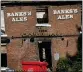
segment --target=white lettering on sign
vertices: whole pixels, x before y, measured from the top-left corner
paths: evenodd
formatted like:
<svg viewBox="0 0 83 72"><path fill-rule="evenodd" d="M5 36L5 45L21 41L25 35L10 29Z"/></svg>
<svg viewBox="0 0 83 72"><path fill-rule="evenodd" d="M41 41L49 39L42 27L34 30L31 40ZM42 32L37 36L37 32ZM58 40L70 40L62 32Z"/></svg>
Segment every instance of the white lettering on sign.
<svg viewBox="0 0 83 72"><path fill-rule="evenodd" d="M73 14L74 14L78 13L78 9L68 9L62 10L64 9L60 10L53 10L53 14L59 14L57 18L58 19L73 19ZM67 15L66 16L66 14L67 14Z"/></svg>
<svg viewBox="0 0 83 72"><path fill-rule="evenodd" d="M73 15L59 15L57 19L69 19L73 18Z"/></svg>
<svg viewBox="0 0 83 72"><path fill-rule="evenodd" d="M17 18L12 18L12 20L13 22L18 21L27 21L27 17L15 17Z"/></svg>
<svg viewBox="0 0 83 72"><path fill-rule="evenodd" d="M28 12L16 12L12 13L14 12L10 13L7 13L7 17L13 17L12 20L12 22L16 22L23 21L27 21L27 19L28 17L26 16L31 16L31 11Z"/></svg>
<svg viewBox="0 0 83 72"><path fill-rule="evenodd" d="M12 13L14 12L10 13L7 13L7 17L14 16L27 16L31 15L31 11L27 12L18 12Z"/></svg>
<svg viewBox="0 0 83 72"><path fill-rule="evenodd" d="M78 9L67 9L63 10L53 10L53 14L67 14L78 13Z"/></svg>

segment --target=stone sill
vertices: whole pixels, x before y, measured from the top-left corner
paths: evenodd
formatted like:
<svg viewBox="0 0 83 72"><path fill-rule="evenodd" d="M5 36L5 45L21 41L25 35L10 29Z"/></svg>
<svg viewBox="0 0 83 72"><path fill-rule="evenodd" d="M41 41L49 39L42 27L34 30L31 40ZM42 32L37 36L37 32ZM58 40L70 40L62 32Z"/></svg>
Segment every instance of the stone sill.
<svg viewBox="0 0 83 72"><path fill-rule="evenodd" d="M51 27L51 25L47 23L42 23L44 24L36 24L36 26L47 27Z"/></svg>

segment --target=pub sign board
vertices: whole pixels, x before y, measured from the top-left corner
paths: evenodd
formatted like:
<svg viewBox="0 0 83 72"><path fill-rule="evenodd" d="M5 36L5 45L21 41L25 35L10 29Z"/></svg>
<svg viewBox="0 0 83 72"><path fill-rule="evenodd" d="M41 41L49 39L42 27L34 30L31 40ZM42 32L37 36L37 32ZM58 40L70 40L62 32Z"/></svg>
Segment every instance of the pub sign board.
<svg viewBox="0 0 83 72"><path fill-rule="evenodd" d="M81 5L80 4L77 4L73 5L64 5L60 6L62 5L58 6L50 6L48 10L49 12L49 24L51 24L51 30L55 32L54 33L62 34L65 35L63 34L69 35L74 34L78 34L78 32L76 28L76 26L80 27L81 25Z"/></svg>
<svg viewBox="0 0 83 72"><path fill-rule="evenodd" d="M22 34L24 32L28 32L32 31L32 27L33 29L33 31L36 23L36 13L35 15L36 11L36 8L32 6L15 6L13 7L5 7L4 13L5 17L4 15L6 28L6 33L10 36L18 36Z"/></svg>
<svg viewBox="0 0 83 72"><path fill-rule="evenodd" d="M52 26L48 28L46 33L43 33L42 36L45 36L43 35L47 36L52 34L55 35L71 35L78 34L78 32L76 26L80 27L81 25L81 5L79 4L75 4L77 5L70 5L54 6L48 6L48 21L49 19L48 24L49 24ZM14 7L6 7L4 12L5 14L5 19L6 29L6 33L10 36L19 36L23 34L24 33L31 35L33 35L34 37L34 33L36 37L37 35L40 36L41 36L41 33L38 33L36 27L37 22L36 13L36 6L16 6Z"/></svg>

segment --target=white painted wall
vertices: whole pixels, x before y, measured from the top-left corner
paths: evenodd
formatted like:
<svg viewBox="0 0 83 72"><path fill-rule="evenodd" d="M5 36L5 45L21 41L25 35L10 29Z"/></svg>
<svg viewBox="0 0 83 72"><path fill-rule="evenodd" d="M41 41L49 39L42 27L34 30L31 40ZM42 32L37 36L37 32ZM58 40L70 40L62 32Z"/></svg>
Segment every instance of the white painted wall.
<svg viewBox="0 0 83 72"><path fill-rule="evenodd" d="M1 10L1 29L4 30L5 30L5 26L4 17L4 12L5 11Z"/></svg>

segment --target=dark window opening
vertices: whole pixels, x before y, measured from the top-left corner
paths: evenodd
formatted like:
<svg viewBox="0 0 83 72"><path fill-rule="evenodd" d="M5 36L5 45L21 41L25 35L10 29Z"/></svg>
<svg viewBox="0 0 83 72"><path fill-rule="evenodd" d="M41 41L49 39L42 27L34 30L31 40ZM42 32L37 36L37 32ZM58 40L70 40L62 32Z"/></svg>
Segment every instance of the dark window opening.
<svg viewBox="0 0 83 72"><path fill-rule="evenodd" d="M1 67L7 67L7 54L6 53L2 53L1 56Z"/></svg>
<svg viewBox="0 0 83 72"><path fill-rule="evenodd" d="M37 19L37 23L40 23L38 24L43 23L48 23L48 7L37 7L37 13L36 11Z"/></svg>
<svg viewBox="0 0 83 72"><path fill-rule="evenodd" d="M42 63L44 61L48 63L48 68L50 68L51 70L52 66L52 62L51 49L51 42L41 42L43 43L38 43L39 50L39 54L40 60Z"/></svg>

